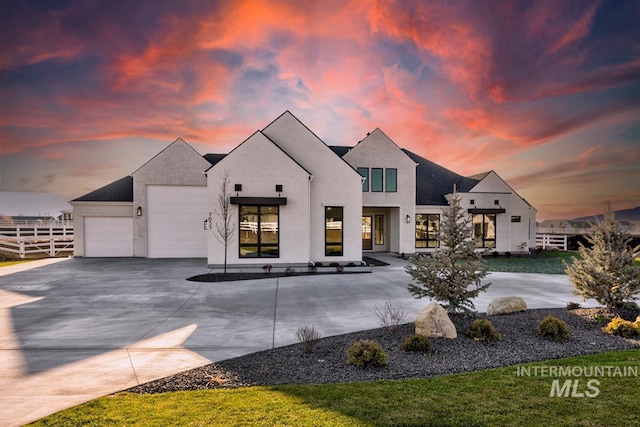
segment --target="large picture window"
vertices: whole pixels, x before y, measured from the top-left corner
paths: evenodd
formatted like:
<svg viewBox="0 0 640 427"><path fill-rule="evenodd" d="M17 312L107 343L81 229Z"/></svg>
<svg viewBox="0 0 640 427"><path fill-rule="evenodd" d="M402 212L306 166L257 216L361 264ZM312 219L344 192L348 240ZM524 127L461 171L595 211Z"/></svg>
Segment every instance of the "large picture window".
<svg viewBox="0 0 640 427"><path fill-rule="evenodd" d="M472 218L473 228L473 237L478 239L477 247L482 248L496 248L496 214L474 214Z"/></svg>
<svg viewBox="0 0 640 427"><path fill-rule="evenodd" d="M240 212L240 246L240 258L275 258L279 257L279 206L249 206L241 205L239 210Z"/></svg>
<svg viewBox="0 0 640 427"><path fill-rule="evenodd" d="M343 207L325 207L325 256L343 256Z"/></svg>
<svg viewBox="0 0 640 427"><path fill-rule="evenodd" d="M372 168L371 171L371 191L374 192L382 192L383 190L383 169L381 168Z"/></svg>
<svg viewBox="0 0 640 427"><path fill-rule="evenodd" d="M386 177L385 178L385 186L386 184L385 191L388 192L397 192L397 169L393 168L389 168L385 170Z"/></svg>
<svg viewBox="0 0 640 427"><path fill-rule="evenodd" d="M360 175L364 178L362 184L362 191L364 192L368 192L369 190L369 168L366 168L358 167L357 170Z"/></svg>
<svg viewBox="0 0 640 427"><path fill-rule="evenodd" d="M435 248L439 247L439 242L438 237L440 225L440 214L416 214L415 227L415 248Z"/></svg>

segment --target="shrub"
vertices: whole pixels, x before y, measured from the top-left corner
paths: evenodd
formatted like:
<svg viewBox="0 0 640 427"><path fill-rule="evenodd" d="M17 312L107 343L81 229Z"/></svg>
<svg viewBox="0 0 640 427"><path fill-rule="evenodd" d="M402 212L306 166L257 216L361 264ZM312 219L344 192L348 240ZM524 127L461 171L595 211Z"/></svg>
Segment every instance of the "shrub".
<svg viewBox="0 0 640 427"><path fill-rule="evenodd" d="M605 326L604 331L609 334L616 335L626 338L631 338L640 337L640 320L637 319L635 322L625 320L620 317L617 317L612 320Z"/></svg>
<svg viewBox="0 0 640 427"><path fill-rule="evenodd" d="M567 302L566 310L570 311L573 310L580 309L581 307L582 306L578 303L574 302L569 302L568 304Z"/></svg>
<svg viewBox="0 0 640 427"><path fill-rule="evenodd" d="M295 274L295 269L290 267L288 268L286 268L285 273L286 276L290 276Z"/></svg>
<svg viewBox="0 0 640 427"><path fill-rule="evenodd" d="M403 350L406 352L415 352L428 353L431 349L431 342L429 338L425 336L419 334L415 334L408 337L403 343Z"/></svg>
<svg viewBox="0 0 640 427"><path fill-rule="evenodd" d="M344 267L339 265L334 268L336 268L336 272L338 273L342 273L344 271Z"/></svg>
<svg viewBox="0 0 640 427"><path fill-rule="evenodd" d="M307 354L312 353L316 346L317 342L321 337L320 333L312 326L304 326L297 329L296 335L297 339L302 343L303 347L303 352Z"/></svg>
<svg viewBox="0 0 640 427"><path fill-rule="evenodd" d="M355 263L351 262L350 261L347 265L347 267L355 267L356 265Z"/></svg>
<svg viewBox="0 0 640 427"><path fill-rule="evenodd" d="M538 325L537 331L537 335L541 336L548 339L552 339L558 341L568 340L571 336L567 323L553 316L549 315L542 320Z"/></svg>
<svg viewBox="0 0 640 427"><path fill-rule="evenodd" d="M610 309L633 299L634 294L640 291L640 269L634 266L634 252L639 249L631 246L632 238L627 227L622 226L615 218L615 213L608 202L607 204L603 220L596 219L596 223L590 227L590 234L585 237L592 247L588 248L580 243L579 251L580 257L574 260L571 266L565 262L566 271L573 285L573 292L585 299L592 298Z"/></svg>
<svg viewBox="0 0 640 427"><path fill-rule="evenodd" d="M332 262L328 265L331 267L338 267L340 266L338 262Z"/></svg>
<svg viewBox="0 0 640 427"><path fill-rule="evenodd" d="M405 312L400 309L395 308L390 301L385 302L384 310L379 309L377 305L374 308L374 313L378 318L381 326L388 328L390 330L395 330L399 325L403 323L407 316Z"/></svg>
<svg viewBox="0 0 640 427"><path fill-rule="evenodd" d="M467 333L467 335L474 339L476 341L497 342L502 340L502 335L497 331L489 319L475 319L472 323Z"/></svg>
<svg viewBox="0 0 640 427"><path fill-rule="evenodd" d="M346 364L361 367L382 366L386 365L388 358L386 353L383 349L377 342L369 340L360 340L351 344L347 350L347 359Z"/></svg>
<svg viewBox="0 0 640 427"><path fill-rule="evenodd" d="M308 272L311 273L316 273L317 271L317 267L314 265L309 265L308 268Z"/></svg>
<svg viewBox="0 0 640 427"><path fill-rule="evenodd" d="M262 267L262 268L265 273L266 274L270 273L272 269L272 265L268 264L267 264Z"/></svg>
<svg viewBox="0 0 640 427"><path fill-rule="evenodd" d="M321 262L315 262L315 266L318 267L322 267L323 265L323 263Z"/></svg>

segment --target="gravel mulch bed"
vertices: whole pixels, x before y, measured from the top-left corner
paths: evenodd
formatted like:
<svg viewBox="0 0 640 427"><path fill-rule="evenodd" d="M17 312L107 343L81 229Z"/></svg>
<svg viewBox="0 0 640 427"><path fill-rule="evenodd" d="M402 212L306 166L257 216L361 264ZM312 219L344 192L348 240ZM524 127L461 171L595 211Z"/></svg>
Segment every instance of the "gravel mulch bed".
<svg viewBox="0 0 640 427"><path fill-rule="evenodd" d="M502 341L491 344L477 342L464 335L473 319L457 317L452 318L458 332L458 339L432 339L432 350L429 354L407 353L402 350L402 342L415 331L413 323L401 325L394 330L383 328L324 338L318 341L316 349L310 354L303 354L301 343L256 353L212 364L131 388L127 391L137 393L156 393L170 391L227 388L260 385L336 383L343 382L421 378L507 366L516 364L640 347L640 340L622 338L605 334L602 330L603 318L611 319L615 314L601 308L569 310L562 309L540 309L506 315L488 317L502 336ZM362 368L345 365L346 350L350 343L362 339L376 340L388 353L388 365L378 368ZM553 315L565 321L569 326L572 336L570 340L563 342L548 341L536 335L537 324L547 315ZM623 316L633 318L640 313L636 311ZM483 313L477 318L487 318Z"/></svg>

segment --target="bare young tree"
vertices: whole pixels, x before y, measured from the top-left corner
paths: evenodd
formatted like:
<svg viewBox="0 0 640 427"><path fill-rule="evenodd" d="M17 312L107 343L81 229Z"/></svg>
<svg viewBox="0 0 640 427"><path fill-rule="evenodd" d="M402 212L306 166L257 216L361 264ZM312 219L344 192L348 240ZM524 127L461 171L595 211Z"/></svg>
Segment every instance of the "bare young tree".
<svg viewBox="0 0 640 427"><path fill-rule="evenodd" d="M229 172L225 169L221 182L219 185L218 206L213 212L219 217L220 221L216 222L214 233L215 238L224 246L224 274L227 274L227 256L228 248L233 241L236 229L236 224L233 222L231 214L230 194L230 185Z"/></svg>

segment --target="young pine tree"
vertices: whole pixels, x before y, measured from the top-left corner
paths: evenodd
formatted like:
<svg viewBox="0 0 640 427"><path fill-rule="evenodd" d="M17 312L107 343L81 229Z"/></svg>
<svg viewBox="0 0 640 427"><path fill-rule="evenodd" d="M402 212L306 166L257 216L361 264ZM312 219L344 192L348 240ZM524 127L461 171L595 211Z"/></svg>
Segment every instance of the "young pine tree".
<svg viewBox="0 0 640 427"><path fill-rule="evenodd" d="M460 204L460 198L455 189L450 201L450 205L443 211L442 219L438 235L440 246L430 255L420 255L411 259L406 271L415 281L407 286L411 294L418 299L426 297L442 303L447 312L452 313L461 312L467 314L476 308L471 300L488 289L490 283L481 284L482 279L488 274L482 262L481 253L476 251L476 242L473 237L469 219Z"/></svg>
<svg viewBox="0 0 640 427"><path fill-rule="evenodd" d="M590 234L586 238L592 246L588 248L580 243L579 252L581 259L576 259L571 266L565 263L566 272L574 286L573 293L587 299L591 297L608 308L621 307L625 302L634 300L634 294L640 292L640 269L634 266L634 252L630 245L631 238L627 231L615 218L615 214L608 201L602 222L598 218L592 226Z"/></svg>

